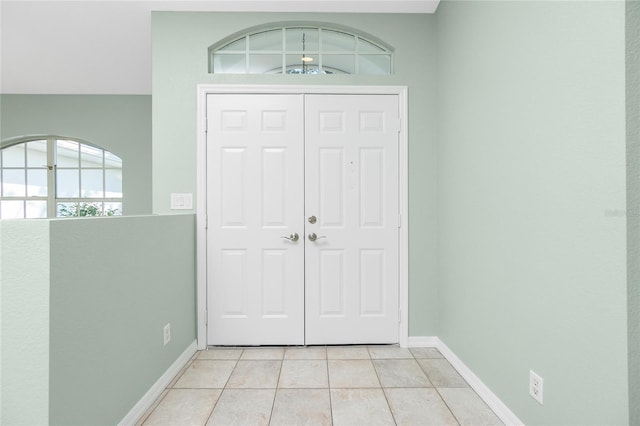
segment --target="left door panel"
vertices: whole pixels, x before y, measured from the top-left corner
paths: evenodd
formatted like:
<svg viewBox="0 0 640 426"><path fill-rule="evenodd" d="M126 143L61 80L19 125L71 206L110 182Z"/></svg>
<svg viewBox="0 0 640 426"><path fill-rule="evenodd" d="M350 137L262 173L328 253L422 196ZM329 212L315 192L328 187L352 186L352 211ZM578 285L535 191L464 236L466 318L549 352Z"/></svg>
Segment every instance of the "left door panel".
<svg viewBox="0 0 640 426"><path fill-rule="evenodd" d="M207 199L208 341L208 345L235 345L304 344L304 202L304 140L303 95L239 95L211 94L207 98Z"/></svg>

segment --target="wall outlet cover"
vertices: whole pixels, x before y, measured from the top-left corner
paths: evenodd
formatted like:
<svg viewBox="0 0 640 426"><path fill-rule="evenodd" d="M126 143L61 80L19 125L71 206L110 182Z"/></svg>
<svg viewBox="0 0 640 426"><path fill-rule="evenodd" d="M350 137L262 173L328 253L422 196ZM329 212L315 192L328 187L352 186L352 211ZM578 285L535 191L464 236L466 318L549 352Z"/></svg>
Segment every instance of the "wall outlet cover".
<svg viewBox="0 0 640 426"><path fill-rule="evenodd" d="M166 324L163 331L163 339L165 347L170 341L171 337L170 327L170 323Z"/></svg>
<svg viewBox="0 0 640 426"><path fill-rule="evenodd" d="M543 379L537 374L530 369L529 388L529 394L537 401L541 404L543 404Z"/></svg>

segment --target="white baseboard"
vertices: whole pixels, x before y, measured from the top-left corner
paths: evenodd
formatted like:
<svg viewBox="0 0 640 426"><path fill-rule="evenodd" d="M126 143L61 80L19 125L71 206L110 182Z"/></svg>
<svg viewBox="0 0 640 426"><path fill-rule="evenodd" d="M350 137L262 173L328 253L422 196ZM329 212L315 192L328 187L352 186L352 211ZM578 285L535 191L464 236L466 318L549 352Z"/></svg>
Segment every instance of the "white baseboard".
<svg viewBox="0 0 640 426"><path fill-rule="evenodd" d="M189 361L196 352L197 341L194 340L176 360L155 383L135 405L129 412L120 422L117 426L128 426L135 425L139 418L142 417L147 410L162 393L172 380Z"/></svg>
<svg viewBox="0 0 640 426"><path fill-rule="evenodd" d="M516 416L471 370L441 339L436 336L413 336L409 338L409 347L434 347L440 351L445 358L467 382L469 385L507 426L523 425L524 423L520 420Z"/></svg>

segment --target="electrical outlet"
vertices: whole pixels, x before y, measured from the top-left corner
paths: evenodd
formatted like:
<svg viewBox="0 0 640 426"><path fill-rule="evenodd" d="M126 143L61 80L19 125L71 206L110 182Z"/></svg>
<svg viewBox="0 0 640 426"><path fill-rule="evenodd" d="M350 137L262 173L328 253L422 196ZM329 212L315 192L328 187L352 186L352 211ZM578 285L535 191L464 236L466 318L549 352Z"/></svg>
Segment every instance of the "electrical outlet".
<svg viewBox="0 0 640 426"><path fill-rule="evenodd" d="M534 372L530 370L529 387L529 392L532 397L541 404L543 404L543 379L538 375Z"/></svg>
<svg viewBox="0 0 640 426"><path fill-rule="evenodd" d="M163 337L165 347L170 341L171 339L171 337L170 322L166 325L165 326L163 332Z"/></svg>

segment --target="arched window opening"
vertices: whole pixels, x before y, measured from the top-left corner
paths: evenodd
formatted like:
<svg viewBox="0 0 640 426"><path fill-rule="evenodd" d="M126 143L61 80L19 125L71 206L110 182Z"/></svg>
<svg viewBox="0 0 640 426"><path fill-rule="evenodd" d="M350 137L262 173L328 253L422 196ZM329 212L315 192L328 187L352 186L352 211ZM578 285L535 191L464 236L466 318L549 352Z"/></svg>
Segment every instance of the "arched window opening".
<svg viewBox="0 0 640 426"><path fill-rule="evenodd" d="M344 74L391 75L393 70L393 49L381 41L367 35L361 34L349 29L314 25L293 24L274 27L255 27L240 34L235 34L209 47L209 72L221 74Z"/></svg>
<svg viewBox="0 0 640 426"><path fill-rule="evenodd" d="M105 216L121 215L123 210L122 171L122 159L110 152L77 139L50 136L16 141L7 144L0 149L0 218L44 218L86 216Z"/></svg>

